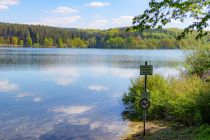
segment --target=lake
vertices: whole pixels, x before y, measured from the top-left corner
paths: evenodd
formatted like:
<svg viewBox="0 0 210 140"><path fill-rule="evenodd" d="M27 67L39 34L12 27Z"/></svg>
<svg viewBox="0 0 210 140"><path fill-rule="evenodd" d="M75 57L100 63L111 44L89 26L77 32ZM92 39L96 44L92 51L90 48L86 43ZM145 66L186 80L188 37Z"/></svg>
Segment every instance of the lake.
<svg viewBox="0 0 210 140"><path fill-rule="evenodd" d="M123 93L127 91L130 84L130 80L139 76L139 66L144 64L145 61L154 66L154 73L160 73L165 76L173 75L177 76L185 58L185 52L180 50L127 50L81 49L47 49L42 48L38 49L28 48L1 48L0 53L0 139L13 139L17 140L30 139L36 140L37 139L44 140L59 139L92 140L96 139L107 140L113 140L120 139L126 131L128 122L124 122L121 117L121 113L123 110L123 106L121 100Z"/></svg>

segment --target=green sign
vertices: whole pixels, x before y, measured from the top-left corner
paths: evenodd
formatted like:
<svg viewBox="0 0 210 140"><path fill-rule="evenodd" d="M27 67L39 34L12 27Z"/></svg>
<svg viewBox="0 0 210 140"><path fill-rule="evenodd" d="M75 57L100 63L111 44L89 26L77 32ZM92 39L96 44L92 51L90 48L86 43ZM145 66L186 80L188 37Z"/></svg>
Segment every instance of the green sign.
<svg viewBox="0 0 210 140"><path fill-rule="evenodd" d="M152 75L153 73L153 66L151 65L141 65L140 68L140 75Z"/></svg>

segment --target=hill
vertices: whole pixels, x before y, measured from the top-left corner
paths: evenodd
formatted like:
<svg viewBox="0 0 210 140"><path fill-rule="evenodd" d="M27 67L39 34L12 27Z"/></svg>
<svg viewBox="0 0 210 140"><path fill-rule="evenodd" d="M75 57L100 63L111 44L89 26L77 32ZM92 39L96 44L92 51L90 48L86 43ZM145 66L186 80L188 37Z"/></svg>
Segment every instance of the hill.
<svg viewBox="0 0 210 140"><path fill-rule="evenodd" d="M177 41L176 38L181 31L180 29L171 29L153 30L149 32L145 32L142 34L138 32L130 32L132 31L127 32L125 28L117 28L105 30L80 29L68 28L61 28L38 25L9 24L11 23L0 23L0 46L28 47L42 47L79 48L113 48L136 49L174 49L185 48L189 49L194 48L202 44L210 45L210 37L208 36L199 41L195 40L196 33L189 34L187 37L180 41Z"/></svg>

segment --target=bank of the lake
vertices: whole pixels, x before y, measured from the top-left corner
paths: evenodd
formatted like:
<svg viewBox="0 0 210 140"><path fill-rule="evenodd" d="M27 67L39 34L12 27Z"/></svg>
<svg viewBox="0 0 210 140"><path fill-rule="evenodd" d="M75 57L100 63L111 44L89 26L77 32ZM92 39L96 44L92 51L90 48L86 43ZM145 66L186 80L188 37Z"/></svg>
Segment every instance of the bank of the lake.
<svg viewBox="0 0 210 140"><path fill-rule="evenodd" d="M146 97L151 101L150 107L147 111L147 117L148 123L147 127L148 131L146 136L144 138L142 134L143 127L139 124L144 124L141 122L137 122L143 120L143 110L139 102L140 99L145 98L144 93L144 84L145 79L143 77L137 78L131 81L128 92L123 95L122 101L124 105L124 110L122 113L123 119L126 120L135 121L136 123L132 122L130 126L134 134L131 134L125 139L177 139L202 140L210 138L210 114L208 113L210 108L210 103L209 105L210 97L210 53L208 48L202 48L204 49L197 50L188 55L185 61L185 69L180 75L175 77L171 76L167 77L157 74L148 77L147 82L147 94L150 95Z"/></svg>
<svg viewBox="0 0 210 140"><path fill-rule="evenodd" d="M210 139L210 126L206 124L205 124L201 126L196 126L188 127L178 122L157 121L156 121L148 121L146 124L146 134L147 135L143 136L143 122L130 122L128 126L129 129L126 136L122 139L127 140L172 140L206 140Z"/></svg>

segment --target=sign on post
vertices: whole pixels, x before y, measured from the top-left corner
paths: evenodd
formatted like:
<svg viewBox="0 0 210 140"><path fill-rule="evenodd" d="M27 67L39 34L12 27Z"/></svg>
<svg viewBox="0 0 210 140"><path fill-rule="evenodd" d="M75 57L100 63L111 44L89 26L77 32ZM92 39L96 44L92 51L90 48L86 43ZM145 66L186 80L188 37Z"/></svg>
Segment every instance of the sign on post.
<svg viewBox="0 0 210 140"><path fill-rule="evenodd" d="M146 111L150 106L150 102L147 95L147 75L152 75L153 73L153 66L151 65L147 65L147 62L145 62L145 65L141 65L140 68L140 75L144 75L145 77L144 86L144 90L142 98L143 97L140 101L140 104L143 110L143 116L144 126L143 124L144 128L144 137L146 133Z"/></svg>
<svg viewBox="0 0 210 140"><path fill-rule="evenodd" d="M153 73L153 66L151 65L141 65L140 68L140 75L152 75Z"/></svg>

